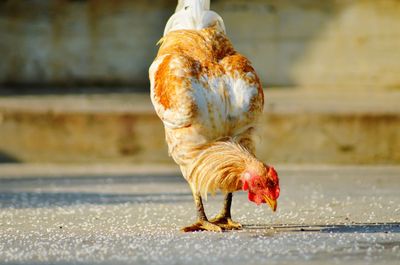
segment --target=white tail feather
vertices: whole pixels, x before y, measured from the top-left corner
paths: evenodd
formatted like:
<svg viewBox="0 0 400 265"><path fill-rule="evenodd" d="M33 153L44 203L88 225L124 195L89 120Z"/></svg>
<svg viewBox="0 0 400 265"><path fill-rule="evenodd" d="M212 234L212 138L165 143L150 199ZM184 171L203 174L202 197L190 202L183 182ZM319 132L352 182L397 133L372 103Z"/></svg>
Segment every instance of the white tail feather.
<svg viewBox="0 0 400 265"><path fill-rule="evenodd" d="M171 31L175 30L190 29L199 30L215 25L220 28L221 31L225 32L225 26L223 21L221 17L216 13L210 10L210 0L179 0L175 13L168 21L164 31L164 36Z"/></svg>
<svg viewBox="0 0 400 265"><path fill-rule="evenodd" d="M178 4L175 12L177 12L184 8L186 6L188 6L196 4L196 2L200 4L201 7L202 5L203 10L210 10L210 0L178 0Z"/></svg>

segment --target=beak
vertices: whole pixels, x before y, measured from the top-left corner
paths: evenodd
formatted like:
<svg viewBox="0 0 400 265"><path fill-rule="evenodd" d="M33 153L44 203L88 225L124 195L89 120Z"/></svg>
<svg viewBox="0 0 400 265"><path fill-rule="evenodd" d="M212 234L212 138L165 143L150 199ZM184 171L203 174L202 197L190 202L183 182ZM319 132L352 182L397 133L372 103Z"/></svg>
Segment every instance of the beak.
<svg viewBox="0 0 400 265"><path fill-rule="evenodd" d="M273 212L275 212L277 208L277 200L270 199L268 196L263 196L267 204L269 205Z"/></svg>

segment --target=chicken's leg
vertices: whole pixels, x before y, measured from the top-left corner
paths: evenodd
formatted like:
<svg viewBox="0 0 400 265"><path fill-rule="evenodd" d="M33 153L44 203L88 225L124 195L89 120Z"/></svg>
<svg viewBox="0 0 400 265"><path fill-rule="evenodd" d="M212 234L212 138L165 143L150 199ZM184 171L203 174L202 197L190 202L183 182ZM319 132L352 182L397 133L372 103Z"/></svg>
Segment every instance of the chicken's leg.
<svg viewBox="0 0 400 265"><path fill-rule="evenodd" d="M208 221L208 220L204 211L204 207L202 201L202 199L199 193L193 193L195 203L197 211L198 219L198 221L192 225L182 228L182 231L185 232L204 231L208 231L221 232L222 228L219 226Z"/></svg>
<svg viewBox="0 0 400 265"><path fill-rule="evenodd" d="M224 229L229 230L234 230L241 229L242 225L238 222L234 222L231 218L231 209L232 197L233 197L232 193L227 193L224 202L224 206L220 214L219 214L214 218L210 220L210 222Z"/></svg>

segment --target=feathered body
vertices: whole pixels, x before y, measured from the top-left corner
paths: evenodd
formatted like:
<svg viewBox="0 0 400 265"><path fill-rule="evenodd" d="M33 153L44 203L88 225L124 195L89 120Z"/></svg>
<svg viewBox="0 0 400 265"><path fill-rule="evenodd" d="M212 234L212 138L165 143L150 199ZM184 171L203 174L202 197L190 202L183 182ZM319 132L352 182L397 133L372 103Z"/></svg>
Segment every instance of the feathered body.
<svg viewBox="0 0 400 265"><path fill-rule="evenodd" d="M225 192L231 192L242 188L238 178L244 169L243 160L253 161L255 157L251 155L254 151L253 135L257 120L263 109L263 93L259 79L249 61L243 56L236 52L224 32L214 25L201 30L178 30L168 33L161 41L161 45L157 57L150 68L151 92L152 101L158 114L165 126L166 138L169 148L169 153L180 167L184 176L195 190L205 194L220 189Z"/></svg>

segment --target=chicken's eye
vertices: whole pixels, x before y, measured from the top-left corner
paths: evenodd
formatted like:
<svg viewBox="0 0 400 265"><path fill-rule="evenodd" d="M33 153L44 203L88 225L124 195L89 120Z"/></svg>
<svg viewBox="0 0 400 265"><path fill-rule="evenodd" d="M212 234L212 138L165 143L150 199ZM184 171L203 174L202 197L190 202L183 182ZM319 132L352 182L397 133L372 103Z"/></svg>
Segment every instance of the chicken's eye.
<svg viewBox="0 0 400 265"><path fill-rule="evenodd" d="M262 185L260 181L256 181L255 183L254 181L254 186L258 188L261 188Z"/></svg>
<svg viewBox="0 0 400 265"><path fill-rule="evenodd" d="M274 180L268 179L267 182L267 187L269 188L273 188L275 185L276 184L272 181Z"/></svg>

